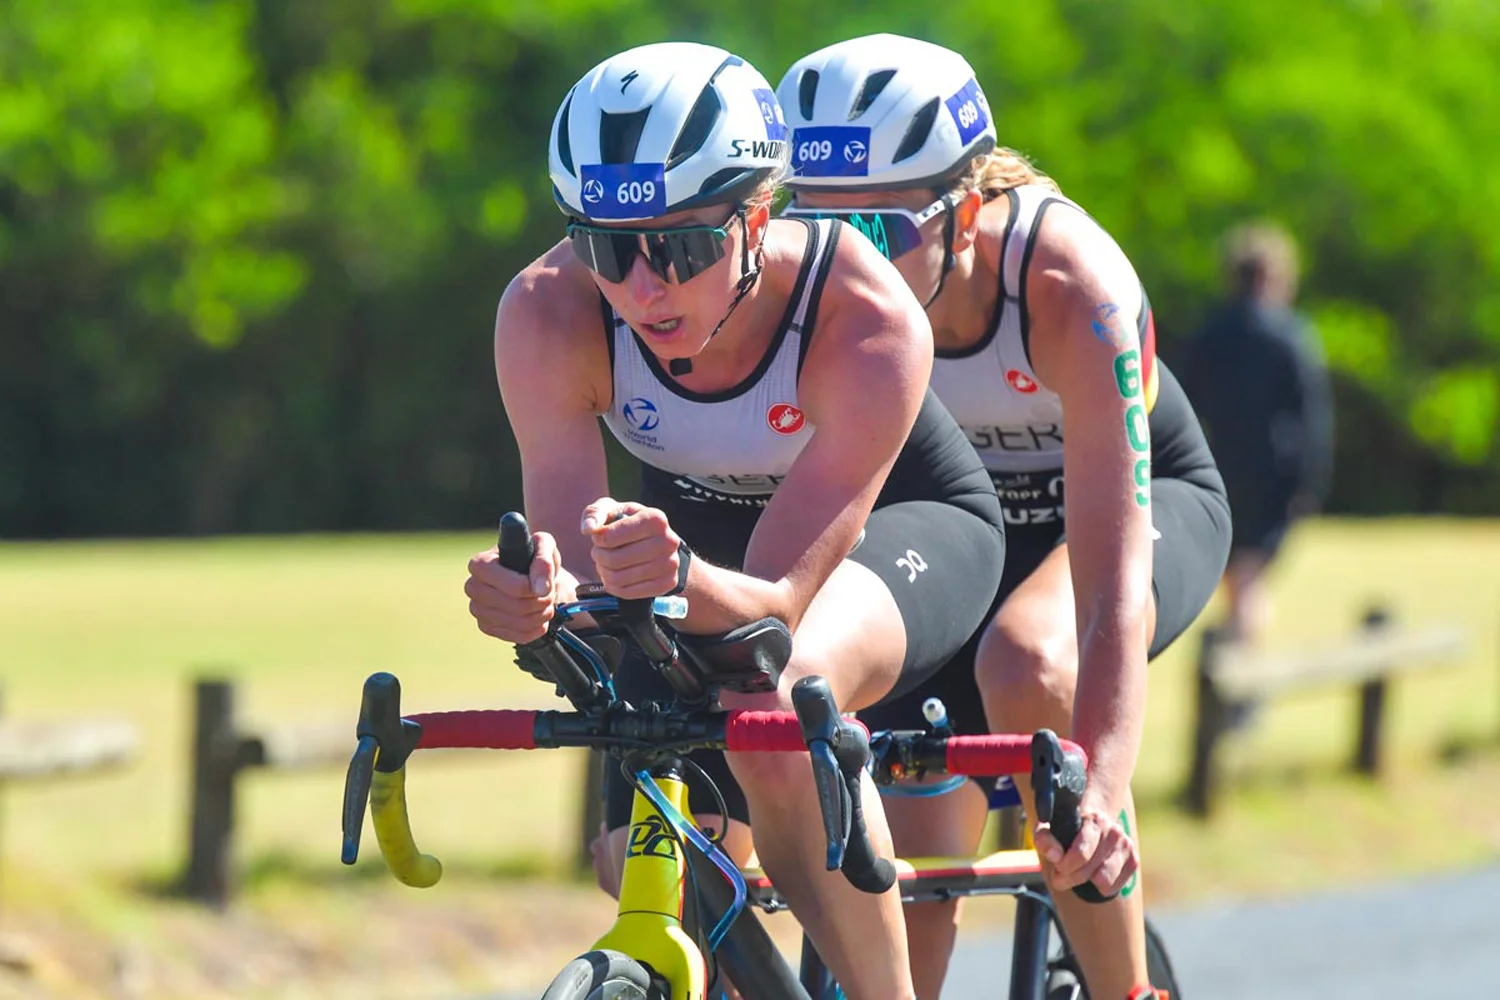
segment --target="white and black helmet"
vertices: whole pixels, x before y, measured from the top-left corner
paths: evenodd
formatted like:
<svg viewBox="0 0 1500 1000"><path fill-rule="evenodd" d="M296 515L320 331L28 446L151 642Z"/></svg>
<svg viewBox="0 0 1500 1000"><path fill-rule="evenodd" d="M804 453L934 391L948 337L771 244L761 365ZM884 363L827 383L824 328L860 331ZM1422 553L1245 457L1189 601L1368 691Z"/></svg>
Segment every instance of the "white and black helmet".
<svg viewBox="0 0 1500 1000"><path fill-rule="evenodd" d="M847 40L813 52L794 64L783 78L777 91L791 132L791 188L831 188L850 191L940 186L956 177L973 158L995 148L996 136L991 110L968 62L958 53L928 42L891 34L877 34Z"/></svg>
<svg viewBox="0 0 1500 1000"><path fill-rule="evenodd" d="M565 213L587 220L632 221L714 204L730 204L746 196L764 179L784 172L787 157L785 120L768 81L748 63L723 49L696 43L672 42L640 46L615 55L596 66L569 91L555 118L549 148L549 167L556 201Z"/></svg>

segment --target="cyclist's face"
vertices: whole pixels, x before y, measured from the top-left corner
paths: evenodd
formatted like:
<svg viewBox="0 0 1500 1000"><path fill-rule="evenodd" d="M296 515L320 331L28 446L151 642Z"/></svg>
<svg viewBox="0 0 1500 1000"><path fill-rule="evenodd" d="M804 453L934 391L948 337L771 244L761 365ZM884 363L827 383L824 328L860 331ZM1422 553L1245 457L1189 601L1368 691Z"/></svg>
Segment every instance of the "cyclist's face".
<svg viewBox="0 0 1500 1000"><path fill-rule="evenodd" d="M843 213L898 208L918 213L930 206L938 196L932 189L924 188L904 191L866 192L859 193L805 190L796 192L791 208ZM918 299L925 302L935 289L944 261L945 213L939 212L920 226L921 243L917 247L895 256L892 262ZM879 233L867 233L879 247Z"/></svg>
<svg viewBox="0 0 1500 1000"><path fill-rule="evenodd" d="M691 357L700 351L730 306L741 271L740 256L744 249L745 232L737 216L721 205L704 209L677 213L642 222L623 223L609 228L636 229L668 229L693 226L722 227L727 234L722 244L723 257L685 281L665 279L651 267L644 252L636 255L622 281L612 282L593 271L594 281L615 312L628 323L656 356L664 360ZM756 218L751 213L751 237L756 238Z"/></svg>

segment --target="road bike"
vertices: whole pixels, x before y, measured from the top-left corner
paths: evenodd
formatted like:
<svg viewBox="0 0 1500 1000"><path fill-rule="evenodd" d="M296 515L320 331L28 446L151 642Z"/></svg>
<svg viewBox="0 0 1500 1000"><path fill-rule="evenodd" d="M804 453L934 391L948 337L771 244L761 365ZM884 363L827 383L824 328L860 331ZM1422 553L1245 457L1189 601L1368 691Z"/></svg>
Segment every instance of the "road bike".
<svg viewBox="0 0 1500 1000"><path fill-rule="evenodd" d="M1057 926L1034 850L1009 851L957 865L894 861L876 856L865 828L859 775L873 766L877 776L1030 774L1039 820L1050 822L1061 843L1070 844L1078 831L1078 803L1085 787L1086 758L1080 747L1044 729L1030 735L955 736L932 732L883 731L872 736L861 723L841 715L823 678L805 676L792 686L793 712L716 710L718 692L773 692L791 654L792 637L783 622L769 617L713 638L678 633L671 624L687 614L683 597L624 600L585 586L576 601L559 605L544 637L517 647L517 664L554 685L574 711L472 710L401 715L399 680L385 672L366 680L344 793L342 861L356 863L367 803L380 850L396 879L415 888L436 885L443 867L414 843L405 800L406 763L414 750L439 748L534 749L583 746L605 751L619 762L635 788L616 922L589 950L565 967L543 994L543 1000L701 1000L717 996L721 969L746 1000L833 1000L843 995L808 941L797 973L792 971L749 906L771 913L787 906L763 872L741 872L715 839L689 819L686 782L693 777L713 784L683 756L699 748L744 752L808 753L823 817L827 867L866 892L883 892L898 884L905 900L1000 892L1018 897L1009 1000L1050 1000L1070 959L1063 936L1058 954L1050 954L1050 930ZM615 696L611 674L625 655L643 655L671 686L668 701L632 705ZM510 513L501 519L499 554L502 566L527 573L534 549L524 517ZM593 623L585 629L568 626L585 614ZM1100 898L1091 885L1078 894Z"/></svg>

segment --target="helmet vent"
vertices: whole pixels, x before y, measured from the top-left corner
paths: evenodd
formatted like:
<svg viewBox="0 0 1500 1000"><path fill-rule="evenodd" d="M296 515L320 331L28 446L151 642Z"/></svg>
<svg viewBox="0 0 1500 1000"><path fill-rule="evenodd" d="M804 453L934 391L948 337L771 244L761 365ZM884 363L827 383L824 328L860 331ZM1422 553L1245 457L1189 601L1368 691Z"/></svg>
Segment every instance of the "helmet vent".
<svg viewBox="0 0 1500 1000"><path fill-rule="evenodd" d="M863 114L870 107L883 91L896 73L896 69L887 69L873 73L866 77L860 90L848 115L848 120L853 121Z"/></svg>
<svg viewBox="0 0 1500 1000"><path fill-rule="evenodd" d="M601 162L607 164L630 163L634 161L644 127L651 110L649 106L633 112L623 113L601 112L599 143Z"/></svg>
<svg viewBox="0 0 1500 1000"><path fill-rule="evenodd" d="M731 54L725 59L713 73L708 82L710 86L716 82L720 74L729 68L745 65L744 60L737 56Z"/></svg>
<svg viewBox="0 0 1500 1000"><path fill-rule="evenodd" d="M689 114L672 148L665 169L670 170L699 151L707 140L723 109L722 101L711 81L704 87Z"/></svg>
<svg viewBox="0 0 1500 1000"><path fill-rule="evenodd" d="M708 177L700 186L698 193L700 197L706 197L729 191L747 179L747 171L742 168L730 167L717 171Z"/></svg>
<svg viewBox="0 0 1500 1000"><path fill-rule="evenodd" d="M937 117L940 105L939 99L935 97L922 107L913 117L893 157L892 163L898 163L918 153L927 141Z"/></svg>
<svg viewBox="0 0 1500 1000"><path fill-rule="evenodd" d="M559 157L564 168L570 175L576 176L569 135L572 92L570 91L558 119L556 140Z"/></svg>
<svg viewBox="0 0 1500 1000"><path fill-rule="evenodd" d="M799 80L798 89L799 108L801 116L804 120L812 120L816 94L820 76L816 69L807 69L802 74Z"/></svg>

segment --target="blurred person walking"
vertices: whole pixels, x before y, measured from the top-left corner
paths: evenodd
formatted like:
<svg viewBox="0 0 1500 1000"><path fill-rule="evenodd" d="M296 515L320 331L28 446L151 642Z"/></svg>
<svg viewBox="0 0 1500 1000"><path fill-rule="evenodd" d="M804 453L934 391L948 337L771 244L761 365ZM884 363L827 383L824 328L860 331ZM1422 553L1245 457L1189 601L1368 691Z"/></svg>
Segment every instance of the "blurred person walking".
<svg viewBox="0 0 1500 1000"><path fill-rule="evenodd" d="M1264 577L1294 522L1316 511L1324 498L1332 463L1332 413L1327 373L1319 344L1307 320L1293 308L1299 281L1298 251L1291 236L1277 225L1257 221L1230 230L1223 243L1223 263L1228 294L1189 343L1181 366L1182 380L1202 422L1224 480L1233 513L1233 542L1224 580L1229 601L1227 629L1234 640L1253 643L1264 636L1271 611Z"/></svg>

